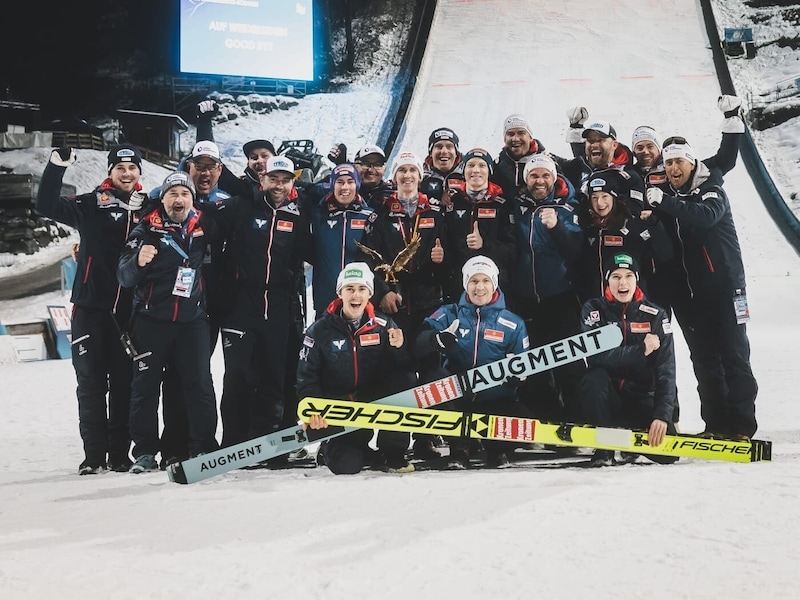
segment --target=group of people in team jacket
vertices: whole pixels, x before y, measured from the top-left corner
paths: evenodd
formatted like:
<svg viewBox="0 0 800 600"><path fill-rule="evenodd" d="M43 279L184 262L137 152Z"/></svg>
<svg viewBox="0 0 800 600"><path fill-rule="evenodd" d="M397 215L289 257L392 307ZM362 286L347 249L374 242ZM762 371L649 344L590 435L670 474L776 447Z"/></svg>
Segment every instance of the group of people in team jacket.
<svg viewBox="0 0 800 600"><path fill-rule="evenodd" d="M387 179L385 150L373 144L362 147L349 162L343 143L327 155L334 166L323 181L307 181L268 140L251 140L242 147L249 164L240 177L225 167L211 128L216 102L198 104L198 140L190 156L154 190L146 193L139 182L143 157L128 143L112 147L108 156L109 177L90 193L60 198L61 180L77 154L70 148L54 149L41 180L36 207L42 214L79 229L78 272L73 286L72 353L76 375L80 428L85 453L80 475L106 470L144 472L217 449L217 408L209 360L219 338L226 363L220 403L223 447L294 425L297 398L312 396L368 401L609 323L623 329L623 345L600 355L483 391L468 400L489 413L645 429L653 446L675 431L679 416L671 322L674 313L690 350L707 438L749 439L755 432L757 384L750 367L746 324L749 316L743 263L722 176L734 166L744 126L737 97L721 96L722 142L716 155L701 161L685 137L660 138L651 126L636 127L630 148L618 140L615 128L579 107L568 110L571 159L547 152L523 115L512 114L503 121L504 146L495 160L485 148L460 149L458 134L445 126L431 132L426 158L404 149L394 156ZM356 473L368 466L392 472L413 471L409 458L442 459L449 469L466 469L479 450L488 466L508 466L513 448L508 442L487 442L480 449L466 439L450 438L447 458L432 436L379 432L373 451L373 432L364 429L322 444L317 460L335 473ZM596 450L590 464L600 466L637 460L640 456ZM305 310L305 265L311 265L314 317ZM316 430L328 425L317 416L308 425ZM278 457L266 466L282 466L288 457ZM159 433L159 398L164 426Z"/></svg>

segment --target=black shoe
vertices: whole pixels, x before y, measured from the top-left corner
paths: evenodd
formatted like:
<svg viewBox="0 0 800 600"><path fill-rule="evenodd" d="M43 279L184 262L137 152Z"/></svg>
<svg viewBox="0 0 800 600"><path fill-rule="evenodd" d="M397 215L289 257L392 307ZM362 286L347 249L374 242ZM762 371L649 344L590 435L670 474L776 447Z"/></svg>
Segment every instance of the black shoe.
<svg viewBox="0 0 800 600"><path fill-rule="evenodd" d="M376 459L378 470L391 473L409 473L415 470L413 465L406 460L405 456L405 452L393 449L387 453L386 451L378 451Z"/></svg>
<svg viewBox="0 0 800 600"><path fill-rule="evenodd" d="M98 474L103 473L106 469L106 464L103 462L86 459L79 465L78 474L83 475Z"/></svg>
<svg viewBox="0 0 800 600"><path fill-rule="evenodd" d="M613 466L614 462L614 451L606 450L596 449L592 457L589 462L589 467L600 467Z"/></svg>
<svg viewBox="0 0 800 600"><path fill-rule="evenodd" d="M128 472L132 465L132 461L128 458L123 458L121 459L110 460L107 467L109 471L116 472Z"/></svg>
<svg viewBox="0 0 800 600"><path fill-rule="evenodd" d="M493 456L487 458L486 466L490 468L504 469L510 467L511 463L506 453L500 453L499 455Z"/></svg>
<svg viewBox="0 0 800 600"><path fill-rule="evenodd" d="M619 454L619 458L615 459L615 463L620 465L631 464L635 463L641 454L631 452L621 451Z"/></svg>
<svg viewBox="0 0 800 600"><path fill-rule="evenodd" d="M463 448L451 449L450 456L448 457L447 470L464 470L468 469L470 464L468 451Z"/></svg>
<svg viewBox="0 0 800 600"><path fill-rule="evenodd" d="M438 459L442 456L436 448L432 439L428 438L422 438L424 439L419 439L414 442L412 452L413 458L417 460L434 460Z"/></svg>

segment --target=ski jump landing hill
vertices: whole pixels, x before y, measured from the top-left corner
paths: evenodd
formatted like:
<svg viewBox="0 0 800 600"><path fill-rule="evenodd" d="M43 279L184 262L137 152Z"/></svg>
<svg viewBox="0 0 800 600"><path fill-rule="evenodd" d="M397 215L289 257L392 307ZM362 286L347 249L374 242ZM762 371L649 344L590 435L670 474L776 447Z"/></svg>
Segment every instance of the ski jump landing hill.
<svg viewBox="0 0 800 600"><path fill-rule="evenodd" d="M598 3L556 0L439 0L413 95L393 155L405 149L424 154L431 130L444 125L458 132L462 151L481 146L496 156L502 146L504 117L517 112L527 117L535 135L549 151L562 156L572 156L564 137L568 124L565 110L576 105L586 106L591 118L608 120L615 126L619 140L629 146L632 130L640 124L653 125L663 138L684 134L701 157L714 155L720 141L719 125L723 119L715 104L721 91L700 2L693 0L620 0ZM768 403L793 401L785 390L800 389L800 377L793 365L796 344L779 315L784 314L786 299L800 297L800 258L770 216L741 158L735 169L726 176L725 187L731 200L748 278L748 293L753 319L749 327L753 366L761 388L759 398L768 398ZM693 375L681 334L676 337L683 426L687 432L702 426ZM769 408L765 401L760 408L761 425L766 429L785 429L788 423L769 422Z"/></svg>

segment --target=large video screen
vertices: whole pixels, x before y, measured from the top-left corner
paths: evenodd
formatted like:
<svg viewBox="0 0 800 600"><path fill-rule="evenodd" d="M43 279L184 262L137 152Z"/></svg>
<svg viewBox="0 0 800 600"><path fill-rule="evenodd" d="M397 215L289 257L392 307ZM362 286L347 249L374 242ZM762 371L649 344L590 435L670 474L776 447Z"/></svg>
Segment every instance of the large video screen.
<svg viewBox="0 0 800 600"><path fill-rule="evenodd" d="M308 81L314 80L313 33L313 0L181 0L180 37L180 71L190 73Z"/></svg>

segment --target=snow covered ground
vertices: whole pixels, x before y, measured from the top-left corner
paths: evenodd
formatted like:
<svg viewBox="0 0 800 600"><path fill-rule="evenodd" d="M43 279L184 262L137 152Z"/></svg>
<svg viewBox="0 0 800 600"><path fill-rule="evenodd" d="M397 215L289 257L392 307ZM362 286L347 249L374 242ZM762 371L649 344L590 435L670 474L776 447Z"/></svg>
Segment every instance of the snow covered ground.
<svg viewBox="0 0 800 600"><path fill-rule="evenodd" d="M794 394L800 387L800 373L795 364L797 327L785 305L800 295L800 260L768 217L741 162L726 178L747 269L753 367L760 384L758 437L775 443L772 463L734 464L684 460L673 466L637 465L599 470L551 469L333 476L325 469L235 472L187 487L169 483L165 474L76 476L81 457L72 368L68 360L1 365L0 439L2 506L0 513L0 574L4 598L236 598L291 597L407 599L538 597L653 600L697 597L793 599L800 581L796 566L797 497L800 490L800 414ZM400 147L424 154L430 129L445 124L460 133L463 149L481 145L496 154L502 143L502 119L513 111L527 115L538 138L553 152L567 154L565 109L585 104L593 117L610 119L625 142L638 124L653 124L663 135L685 134L703 157L714 153L719 142L716 77L695 0L615 0L586 11L583 3L513 0L478 1L441 0ZM353 101L346 95L318 101L341 118L315 117L311 133L321 148L341 139L354 147L374 134L372 111L337 109L332 103ZM274 112L251 123L217 127L216 138L232 154L244 139L309 125ZM683 431L702 429L693 376L681 335L677 334ZM66 178L82 192L92 188L105 174L104 154L83 150ZM0 320L32 314L57 297L57 293L12 305L0 302ZM0 163L43 169L45 151L2 152ZM157 184L164 173L146 163L146 186ZM221 381L221 355L213 356L214 381ZM776 150L765 135L764 156Z"/></svg>

